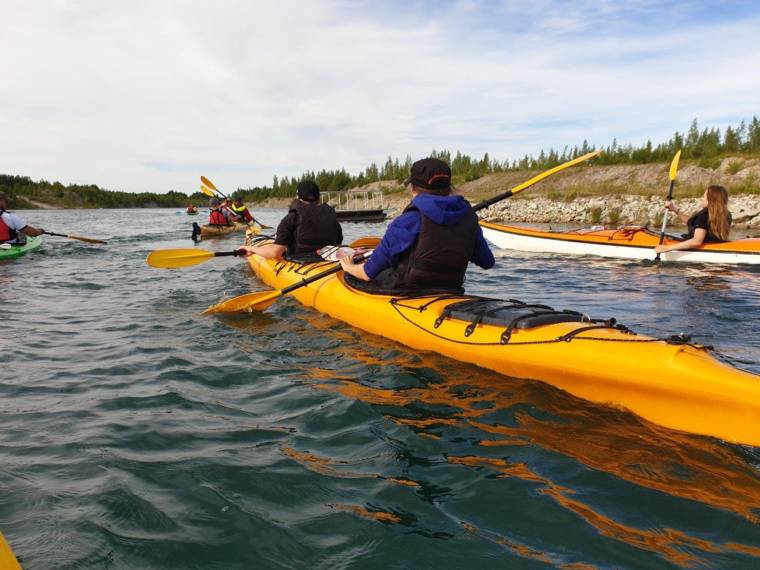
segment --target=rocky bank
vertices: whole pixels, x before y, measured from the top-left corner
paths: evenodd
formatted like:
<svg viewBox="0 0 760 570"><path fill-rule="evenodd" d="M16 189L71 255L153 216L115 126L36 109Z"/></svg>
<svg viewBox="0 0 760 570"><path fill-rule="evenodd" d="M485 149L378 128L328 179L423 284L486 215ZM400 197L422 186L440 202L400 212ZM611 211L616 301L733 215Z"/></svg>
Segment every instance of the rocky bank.
<svg viewBox="0 0 760 570"><path fill-rule="evenodd" d="M481 216L489 221L569 224L600 224L615 225L632 224L657 226L661 223L664 199L667 192L669 164L656 164L601 166L578 166L559 173L508 200L503 201L482 212ZM727 157L706 166L693 162L682 162L678 175L674 202L685 212L696 212L699 208L699 198L709 184L722 184L730 193L729 208L733 215L735 227L760 228L760 158L748 157ZM536 175L539 171L511 171L489 174L478 179L458 185L458 191L474 204L481 200L501 193ZM392 217L401 212L411 197L396 181L383 181L369 184L357 189L383 191L386 208ZM286 207L291 200L280 198L253 205L255 207Z"/></svg>

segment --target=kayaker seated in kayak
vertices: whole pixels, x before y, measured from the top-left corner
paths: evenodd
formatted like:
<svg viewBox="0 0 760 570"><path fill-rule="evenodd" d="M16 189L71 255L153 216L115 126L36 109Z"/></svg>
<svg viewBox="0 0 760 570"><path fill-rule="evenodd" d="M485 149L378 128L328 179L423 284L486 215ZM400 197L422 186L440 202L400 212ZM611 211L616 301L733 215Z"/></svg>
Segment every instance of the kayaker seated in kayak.
<svg viewBox="0 0 760 570"><path fill-rule="evenodd" d="M728 200L727 190L723 186L711 185L706 190L701 201L702 209L689 218L684 214L670 201L666 201L665 208L675 213L682 222L687 225L688 233L684 235L685 240L672 245L659 245L654 248L656 253L696 248L707 242L716 242L727 241L729 238L731 218L727 208Z"/></svg>
<svg viewBox="0 0 760 570"><path fill-rule="evenodd" d="M257 254L269 259L280 259L285 256L296 257L315 256L318 249L330 245L340 245L343 239L342 230L333 207L320 201L320 192L316 183L308 179L297 184L297 197L291 205L288 213L280 222L277 228L274 243L261 246L246 246L242 248L248 255Z"/></svg>
<svg viewBox="0 0 760 570"><path fill-rule="evenodd" d="M241 222L242 218L235 213L232 208L232 203L230 199L226 198L222 203L220 208L223 214L227 219L229 224L233 224L237 222Z"/></svg>
<svg viewBox="0 0 760 570"><path fill-rule="evenodd" d="M491 268L495 262L493 255L483 236L476 213L462 196L452 194L451 170L445 162L431 157L414 162L407 184L411 184L412 201L402 214L389 225L379 245L365 264L355 264L349 256L340 260L344 271L355 279L349 283L369 291L386 289L446 289L461 290L469 261L485 269ZM361 282L369 282L370 287L362 287Z"/></svg>
<svg viewBox="0 0 760 570"><path fill-rule="evenodd" d="M197 207L192 204L188 204L187 208L186 209L187 213L192 213L197 212Z"/></svg>
<svg viewBox="0 0 760 570"><path fill-rule="evenodd" d="M209 215L209 225L226 226L231 225L231 223L222 211L219 199L214 197L209 199L209 206L210 210Z"/></svg>
<svg viewBox="0 0 760 570"><path fill-rule="evenodd" d="M242 198L238 196L231 205L232 212L238 216L246 223L250 223L255 221L253 216L245 205Z"/></svg>
<svg viewBox="0 0 760 570"><path fill-rule="evenodd" d="M44 233L43 229L34 227L29 225L20 217L7 211L8 203L8 196L4 193L0 191L0 243L15 245L22 245L26 243L26 236L38 236Z"/></svg>

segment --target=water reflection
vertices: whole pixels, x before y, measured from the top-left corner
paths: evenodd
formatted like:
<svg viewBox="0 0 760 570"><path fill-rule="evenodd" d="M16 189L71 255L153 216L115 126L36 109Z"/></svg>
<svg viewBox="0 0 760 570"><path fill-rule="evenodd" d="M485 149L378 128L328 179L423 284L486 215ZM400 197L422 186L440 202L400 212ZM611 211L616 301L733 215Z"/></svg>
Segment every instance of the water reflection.
<svg viewBox="0 0 760 570"><path fill-rule="evenodd" d="M736 449L709 438L678 432L657 426L622 410L590 404L544 384L512 378L450 361L435 354L415 354L407 350L397 350L378 338L347 328L333 328L333 320L306 311L303 317L316 334L332 336L341 342L322 359L332 364L308 367L302 372L315 388L379 407L386 419L419 435L434 438L448 464L494 473L496 477L532 483L538 492L594 528L599 535L655 553L676 565L689 566L706 563L704 556L731 552L760 557L760 548L740 541L714 542L699 525L680 517L678 512L683 500L702 506L697 509L705 519L716 516L716 509L728 516L737 515L751 527L760 523L760 477ZM651 526L630 521L641 516L647 521L646 507L630 504L621 519L613 505L586 495L584 487L575 488L557 468L547 468L547 456L554 464L559 463L583 465L595 477L610 478L612 488L625 483L630 492L661 504L661 523ZM531 548L507 536L480 527L476 520L461 520L462 527L534 559L547 561L552 555ZM324 472L326 464L341 464L335 459L304 460ZM413 483L418 492L434 482L422 480ZM368 372L382 366L387 372L380 377ZM512 460L511 455L519 455L523 460ZM389 474L378 474L374 477L389 478Z"/></svg>

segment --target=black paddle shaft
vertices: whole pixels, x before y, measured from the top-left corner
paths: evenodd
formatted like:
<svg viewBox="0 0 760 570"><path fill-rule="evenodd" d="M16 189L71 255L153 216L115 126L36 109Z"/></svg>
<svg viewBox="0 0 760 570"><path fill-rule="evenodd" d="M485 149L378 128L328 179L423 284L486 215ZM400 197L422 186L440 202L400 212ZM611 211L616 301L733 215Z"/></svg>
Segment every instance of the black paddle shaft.
<svg viewBox="0 0 760 570"><path fill-rule="evenodd" d="M231 256L236 256L241 255L241 250L239 249L237 250L230 251L224 252L214 252L214 257Z"/></svg>
<svg viewBox="0 0 760 570"><path fill-rule="evenodd" d="M472 211L478 211L487 208L497 202L510 197L514 194L512 190L509 190L505 192L483 201L479 203L472 207Z"/></svg>
<svg viewBox="0 0 760 570"><path fill-rule="evenodd" d="M281 290L282 295L286 294L292 291L316 281L342 270L342 266L338 263L335 267L302 280ZM370 255L367 253L357 255L353 259L354 263L365 260Z"/></svg>

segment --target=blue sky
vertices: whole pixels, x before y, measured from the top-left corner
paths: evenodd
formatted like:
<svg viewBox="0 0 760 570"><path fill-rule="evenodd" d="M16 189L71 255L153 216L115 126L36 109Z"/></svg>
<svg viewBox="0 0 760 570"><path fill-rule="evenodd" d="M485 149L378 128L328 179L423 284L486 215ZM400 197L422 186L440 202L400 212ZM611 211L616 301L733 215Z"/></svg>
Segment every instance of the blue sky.
<svg viewBox="0 0 760 570"><path fill-rule="evenodd" d="M71 183L94 183L112 189L135 191L195 191L201 173L228 189L269 183L274 175L296 175L305 170L345 167L353 173L390 155L422 157L435 148L510 159L588 140L600 144L667 140L675 130L684 131L695 116L702 125L723 127L760 114L760 2L543 1L353 2L346 1L208 2L153 2L107 3L87 0L27 2L4 0L0 32L0 171Z"/></svg>

